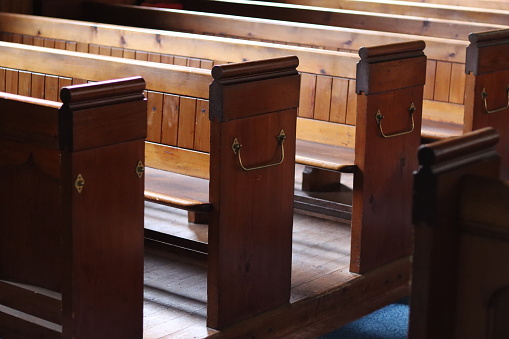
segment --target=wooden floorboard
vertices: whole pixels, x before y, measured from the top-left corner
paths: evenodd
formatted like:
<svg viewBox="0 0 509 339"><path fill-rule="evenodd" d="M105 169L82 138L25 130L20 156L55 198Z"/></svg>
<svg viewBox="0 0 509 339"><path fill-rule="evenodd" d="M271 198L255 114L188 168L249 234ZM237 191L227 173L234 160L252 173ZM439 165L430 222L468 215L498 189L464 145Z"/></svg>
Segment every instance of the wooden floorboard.
<svg viewBox="0 0 509 339"><path fill-rule="evenodd" d="M295 212L294 218L292 274L292 292L290 302L286 305L246 320L220 332L206 327L206 278L206 264L148 248L145 252L144 339L173 338L315 338L409 294L410 258L404 258L364 275L349 273L350 233L350 224L337 222ZM187 212L146 202L145 227L195 240L207 242L207 226L187 223Z"/></svg>

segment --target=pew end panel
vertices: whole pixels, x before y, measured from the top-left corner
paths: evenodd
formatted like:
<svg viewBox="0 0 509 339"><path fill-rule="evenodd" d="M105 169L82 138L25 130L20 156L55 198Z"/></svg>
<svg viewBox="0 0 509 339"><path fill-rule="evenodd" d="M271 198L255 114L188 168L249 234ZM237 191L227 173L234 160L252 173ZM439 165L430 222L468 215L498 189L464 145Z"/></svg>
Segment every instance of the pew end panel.
<svg viewBox="0 0 509 339"><path fill-rule="evenodd" d="M503 179L509 179L509 158L504 155L509 153L509 62L507 56L509 52L509 30L501 30L477 33L473 33L469 36L470 44L467 48L466 71L467 75L466 86L464 131L466 132L490 126L496 128L501 139L496 148L502 156L501 175Z"/></svg>
<svg viewBox="0 0 509 339"><path fill-rule="evenodd" d="M460 285L468 284L467 280L478 281L480 268L474 263L488 259L484 253L476 251L475 255L478 259L469 260L468 266L473 263L478 271L467 279L460 278L459 274L463 270L459 254L464 246L463 232L459 214L461 210L477 209L471 205L466 209L462 208L462 184L476 184L477 178L498 179L500 172L500 158L495 148L499 138L494 128L488 127L464 134L460 137L446 139L421 146L418 153L420 167L414 176L414 192L412 217L414 226L414 247L409 338L447 337L452 338L465 338L457 335L454 324L461 309L458 303L462 299L469 299L473 293L479 293L478 288L468 292L468 298L457 293ZM493 265L485 263L485 268ZM481 199L476 204L484 203ZM477 322L474 318L469 321ZM468 327L466 322L462 326Z"/></svg>
<svg viewBox="0 0 509 339"><path fill-rule="evenodd" d="M210 167L210 199L211 205L209 231L207 323L209 327L222 328L233 322L289 302L291 281L291 261L295 156L296 117L299 100L300 76L296 70L299 61L295 56L263 61L214 66L212 73L214 80L210 87L211 148Z"/></svg>
<svg viewBox="0 0 509 339"><path fill-rule="evenodd" d="M143 174L144 140L146 136L146 103L143 93L145 81L138 77L81 85L64 87L61 92L63 103L22 97L18 95L2 94L1 162L2 204L0 212L2 234L0 248L0 272L1 288L0 336L67 338L105 338L117 336L143 336Z"/></svg>
<svg viewBox="0 0 509 339"><path fill-rule="evenodd" d="M411 211L412 173L417 167L417 161L413 155L420 142L420 131L422 115L422 102L426 68L426 57L423 52L425 44L422 40L408 43L387 45L364 48L359 51L362 60L358 63L357 76L358 110L356 128L355 161L359 171L354 175L352 217L351 272L362 273L397 259L411 254L412 233L411 224Z"/></svg>
<svg viewBox="0 0 509 339"><path fill-rule="evenodd" d="M507 182L492 178L480 178L476 176L468 176L462 181L461 202L459 216L462 227L460 242L458 282L462 282L458 289L458 301L456 321L457 337L462 338L470 336L481 338L485 335L489 338L504 338L509 332L507 321L509 314L509 271L505 265L509 257L509 220L507 211L509 210L509 187Z"/></svg>

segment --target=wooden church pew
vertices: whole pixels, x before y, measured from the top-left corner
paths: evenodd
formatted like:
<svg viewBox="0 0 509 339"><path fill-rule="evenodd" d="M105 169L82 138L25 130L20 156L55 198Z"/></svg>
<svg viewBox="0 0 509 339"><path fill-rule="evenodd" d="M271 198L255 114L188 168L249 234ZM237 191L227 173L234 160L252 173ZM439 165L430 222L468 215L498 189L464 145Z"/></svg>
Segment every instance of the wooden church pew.
<svg viewBox="0 0 509 339"><path fill-rule="evenodd" d="M219 35L229 32L228 36L239 38L255 39L292 44L302 43L316 48L345 50L355 54L361 47L418 40L422 38L426 43L426 53L428 57L427 78L424 95L425 103L423 114L423 135L428 136L441 137L446 136L445 130L461 129L463 118L464 87L465 77L464 69L466 41L404 35L382 32L373 32L287 22L185 11L113 5L85 2L85 6L90 10L88 19L121 24L155 28L160 29L190 31L194 33ZM301 95L300 110L304 117L312 117L309 107L308 95ZM303 79L303 87L307 82L316 83L305 73ZM447 135L459 135L458 131ZM320 97L315 97L315 101L321 101ZM325 69L324 75L331 74ZM351 112L348 106L346 111Z"/></svg>
<svg viewBox="0 0 509 339"><path fill-rule="evenodd" d="M208 105L200 105L190 97L180 97L188 109L179 109L179 130L175 134L189 133L185 125L194 126L202 117L195 118L194 112L212 120L205 128L195 128L195 137L212 148L207 152L185 148L182 144L172 145L150 142L146 143L145 196L151 200L184 209L202 208L210 211L208 254L208 323L210 327L219 328L258 312L288 302L290 285L294 170L296 109L298 105L300 78L295 68L298 63L297 57L286 57L278 59L214 67L212 74L215 79L210 90L214 99L208 111ZM116 58L89 55L38 47L3 43L0 64L12 67L18 65L38 75L48 72L47 78L52 79L55 75L82 78L92 81L113 74L142 74L147 82L147 89L165 91L173 104L177 95L201 95L208 100L209 94L199 92L210 84L210 73L205 70ZM183 176L197 175L196 193L189 185L181 191L177 190ZM266 169L245 172L240 170L239 164L250 167L278 162L282 164ZM154 128L161 129L161 122L157 123L149 117L149 134L154 135ZM168 119L177 112L170 106L161 120ZM242 196L251 181L259 190L248 190L253 193ZM235 138L240 142L236 155L232 149ZM65 69L49 60L57 60L69 66ZM280 213L269 213L276 204ZM13 68L5 69L6 75L15 73ZM18 76L18 89L28 85L21 82ZM270 243L273 251L268 251L265 245ZM257 223L255 230L251 227L253 222ZM279 232L272 232L277 224ZM208 182L202 178L210 179L210 191ZM238 300L245 300L249 307ZM32 60L29 66L25 60ZM273 265L275 259L280 265Z"/></svg>
<svg viewBox="0 0 509 339"><path fill-rule="evenodd" d="M308 191L339 182L338 171L349 170L343 167L342 155L335 146L346 146L351 149L354 143L356 102L354 93L355 79L347 80L342 77L356 78L350 73L354 66L334 69L335 65L345 65L336 58L345 58L347 64L359 56L332 55L328 54L328 59L314 57L312 51L293 50L289 47L286 52L299 54L301 64L300 69L304 70L299 111L298 130L297 162L309 166L324 168L327 172L308 169L304 174L303 188ZM106 25L89 24L82 22L34 17L3 14L2 27L8 27L13 34L4 34L4 39L32 44L58 46L62 48L72 48L93 53L103 53L156 60L166 60L169 56L160 52L184 53L186 51L195 56L203 55L216 59L224 56L224 50L229 50L233 56L231 60L257 57L260 49L268 51L273 50L272 45L262 45L255 43L243 47L242 43L229 40L191 35L180 35L169 32L130 29L126 27ZM439 116L443 111L452 112L443 105L430 109L428 100L424 110L427 114L422 132L427 137L433 138L462 133L458 113L452 113L447 117ZM210 68L213 61L193 58L187 58L187 65L195 64ZM81 41L74 44L66 39L81 35L98 44ZM341 210L335 215L348 218L348 212L342 207L337 205L335 209L325 211ZM307 70L317 72L319 69L335 77L309 74ZM444 119L457 120L458 124L443 123ZM306 202L299 202L299 207L310 208ZM122 34L123 42L119 44L118 34ZM333 146L325 149L319 143ZM95 32L91 37L86 33L91 30ZM200 50L196 50L197 45L204 46ZM35 32L44 32L35 37ZM435 123L435 117L442 121ZM154 45L151 41L160 41ZM122 48L129 45L130 49ZM330 170L337 171L334 175Z"/></svg>
<svg viewBox="0 0 509 339"><path fill-rule="evenodd" d="M272 0L271 2L320 7L380 13L422 17L449 20L508 25L509 7L504 10L494 10L483 6L475 8L466 3L459 6L455 6L444 4L432 4L421 2L404 1L399 2L392 0L375 1L369 0Z"/></svg>
<svg viewBox="0 0 509 339"><path fill-rule="evenodd" d="M143 332L143 178L137 174L138 163L143 160L144 140L146 133L146 102L143 95L144 81L138 77L65 87L61 91L62 103L0 92L0 197L2 202L0 209L0 338L84 338L141 337Z"/></svg>
<svg viewBox="0 0 509 339"><path fill-rule="evenodd" d="M13 67L21 65L24 67L30 67L32 71L46 72L50 69L53 73L58 72L56 66L49 69L44 69L33 64L26 65L22 59L42 59L37 54L48 53L44 58L52 59L59 58L69 63L80 63L81 66L78 72L75 67L58 75L68 76L73 73L77 77L85 77L89 69L97 78L98 70L104 67L111 71L119 67L111 65L114 59L121 64L125 64L132 68L129 72L133 72L137 61L131 60L82 54L37 47L27 46L15 44L4 43L0 45L5 47L0 55L0 60L9 61L6 66ZM415 82L414 86L418 88L425 83L421 77L425 72L425 65L421 63L413 64L414 60L421 62L426 59L422 52L423 45L421 41L412 43L402 44L387 48L375 48L374 51L386 51L380 55L378 54L382 52L363 52L363 55L368 59L361 63L363 66L362 80L359 84L358 91L360 97L367 95L369 99L366 99L368 103L374 102L378 102L376 98L385 97L382 95L370 95L373 90L369 90L369 73L366 69L370 67L380 67L376 69L391 69L394 63L400 63L406 67L398 68L399 72L392 72L389 74L398 78L396 79L404 79L408 76L413 78ZM147 166L164 169L175 172L180 172L184 169L186 175L192 175L208 179L206 172L208 156L205 152L192 152L181 148L177 145L171 146L171 158L165 150L165 145L148 143L147 148ZM385 87L377 88L375 92L386 90L393 94L385 94L389 97L383 98L384 105L397 102L404 106L398 109L396 114L403 114L403 118L396 123L385 120L384 122L379 124L388 134L392 134L396 131L405 131L416 128L410 133L401 138L390 138L388 142L392 142L398 144L402 140L416 136L420 137L420 118L422 110L422 97L420 97L418 92L399 101L392 101L397 97L397 93L404 92L409 88L404 88L392 87L395 81L389 81L390 77L386 77L387 82ZM361 132L360 136L355 138L358 148L346 147L336 147L334 151L336 157L341 156L344 160L340 164L342 169L350 171L355 170L356 164L360 164L364 156L378 156L366 151L365 155L362 150L367 141L363 141L364 136L368 141L368 136L371 135L376 138L381 138L379 125L371 126L371 129L367 132ZM408 251L406 237L398 237L394 239L397 243L401 239L403 246L393 248L396 254L387 252L383 255L377 254L370 265L368 259L365 260L366 265L362 267L361 258L356 258L352 264L352 269L361 272L377 266L376 261L385 262L395 257L401 257ZM170 65L163 65L154 63L138 62L140 63L139 74L142 74L147 82L147 89L154 90L154 83L163 81L168 76L164 76L163 69L173 67ZM410 172L414 170L411 159L403 159L403 155L406 151L397 156L397 161L382 164L389 166L384 173L392 173L391 166L396 166L398 172ZM359 217L356 222L364 227L353 237L357 243L353 252L358 251L358 254L364 250L361 245L365 236L370 238L368 229L372 226L368 226L368 220L364 217ZM368 115L372 117L371 119L367 117L363 119L369 122L376 122L375 116L378 109L384 111L389 109L375 108L366 104L358 114ZM358 178L359 194L365 189L377 189L375 188L370 188L368 184L362 184L363 180L379 180L371 177L381 177L377 174L375 175L367 174ZM189 90L191 86L191 80L180 86L181 91ZM33 48L33 52L25 58L14 57L21 54L19 52L29 53ZM159 84L161 93L171 88L166 85ZM410 98L414 98L415 112L411 107L410 103L406 101ZM149 67L148 64L153 65L155 72L144 70L144 67ZM183 206L182 200L176 200L174 204ZM371 58L371 53L378 55L379 62L376 62L377 58ZM412 129L412 121L407 120L413 116L408 113L413 113L414 124ZM385 186L389 182L385 179L380 179ZM412 147L413 141L403 143ZM358 208L361 215L363 210L360 206L353 209ZM195 205L202 206L199 204L192 204L187 207L188 209ZM354 157L354 152L361 152L359 155ZM393 144L389 149L398 149ZM408 86L408 83L401 82L402 85ZM377 144L383 144L383 142L373 141ZM398 181L398 185L402 185L403 181ZM150 126L157 126L154 121ZM400 193L404 194L405 190L403 188ZM363 123L360 128L366 128ZM195 164L202 165L195 168ZM153 77L158 73L157 79ZM377 205L383 202L377 201ZM387 223L392 226L395 223ZM363 203L360 199L358 204ZM363 100L359 101L365 105ZM370 212L367 208L365 212ZM404 223L399 226L404 227ZM387 231L391 233L391 228ZM355 126L358 130L359 125ZM403 202L408 200L401 199ZM365 162L370 163L367 159ZM373 70L374 74L378 74ZM193 199L199 201L201 199ZM181 115L183 110L180 110ZM189 195L186 200L189 200Z"/></svg>
<svg viewBox="0 0 509 339"><path fill-rule="evenodd" d="M487 116L479 113L486 111L480 107L484 105L484 99L480 101L482 90L479 85L476 87L472 85L477 75L465 75L465 73L472 73L471 66L469 70L468 64L473 63L490 63L491 58L488 54L484 54L480 57L474 57L485 61L473 60L473 55L468 56L469 62L466 55L464 61L468 63L465 69L461 69L462 64L454 64L454 67L443 62L439 62L430 65L427 80L434 84L434 94L437 99L446 98L449 94L452 98L452 91L453 87L457 97L454 101L459 102L463 102L463 98L466 98L462 116L463 120L463 132L467 132L486 125L499 126L499 130L506 131L504 127L507 123L503 112L496 114ZM494 106L503 108L506 104L506 97L504 89L508 86L504 83L504 72L507 67L502 60L493 64L493 68L489 72L493 72L489 77L491 83L495 86L499 86L502 89L496 92L499 97L491 99L498 100L498 104ZM496 33L475 33L471 34L470 39L478 39L479 36L487 36L491 44L497 45L499 50L507 46L508 41L506 37L508 30L501 30ZM437 120L441 122L450 114L446 114L447 108L443 106L441 111L431 114L424 108L423 115L423 135L427 136L426 130ZM441 74L447 69L455 71L456 76L450 78L430 79L429 74ZM509 166L504 163L503 168L504 177L508 176L506 168ZM500 152L507 143L503 142L499 144ZM474 125L472 122L474 120L480 121ZM468 83L465 77L469 78ZM489 50L486 46L484 50ZM503 140L507 137L502 136ZM445 72L444 74L453 74ZM457 115L457 112L451 115ZM425 90L425 98L427 93Z"/></svg>
<svg viewBox="0 0 509 339"><path fill-rule="evenodd" d="M123 26L101 25L92 23L8 14L1 14L0 31L4 32L3 40L37 45L56 46L62 49L74 49L78 51L173 63L210 69L212 65L222 62L234 62L286 55L296 55L300 58L299 69L304 75L299 115L299 139L341 145L350 141L334 140L336 132L327 122L342 122L351 125L355 119L355 79L354 64L358 61L357 48L354 55L337 54L307 49L295 49L270 44L248 43L235 40L139 29ZM427 97L424 113L425 119L423 134L431 138L459 134L463 118L462 114L464 74L461 68L446 61L452 61L450 56L443 62L434 60L427 77L430 83L440 82L447 85L437 86L436 94L424 92ZM457 44L460 48L455 47L444 52L452 43L448 40L433 44L436 49L453 56L454 60L459 62L464 59L466 43L462 42ZM376 36L372 37L356 44L357 46L380 45ZM409 36L403 39L387 39L391 43L414 41ZM310 133L316 129L307 125L313 125L329 133ZM441 65L439 74L436 80L434 70L437 62ZM157 11L142 12L140 17ZM453 87L458 94L450 94ZM445 116L440 116L442 112L450 112ZM432 89L426 92L433 92L434 86L428 85ZM115 18L121 17L120 13L116 13ZM444 124L435 124L438 119ZM199 23L197 19L188 21ZM153 22L157 18L148 18ZM122 39L118 40L118 35L122 35ZM97 11L107 13L102 9ZM76 42L78 36L83 36Z"/></svg>
<svg viewBox="0 0 509 339"><path fill-rule="evenodd" d="M415 244L410 312L409 338L506 338L509 328L506 320L509 315L509 272L505 264L509 258L509 221L507 212L509 207L509 183L499 180L500 155L496 150L498 139L496 131L488 127L462 136L429 144L419 150L420 169L415 176L416 191L414 201Z"/></svg>
<svg viewBox="0 0 509 339"><path fill-rule="evenodd" d="M350 171L345 164L343 148L354 148L356 103L354 91L355 81L340 78L309 74L314 83L305 82L302 86L300 105L303 103L302 96L309 99L304 101L305 109L300 109L301 117L298 121L298 144L296 161L301 164L323 169L327 171L307 170L304 175L303 187L307 190L314 190L332 184L338 187L340 171ZM60 20L52 24L47 20L32 17L5 15L4 26L14 26L22 20L24 28L30 23L30 30L44 32L52 31L67 32L69 37L79 35L75 32L93 28L82 22ZM336 59L342 57L347 63L358 60L358 56L339 54L325 54L318 50L302 51L298 49L294 50L290 46L285 53L296 52L303 60L303 69L330 69L338 65L345 66ZM208 50L222 53L223 49L241 47L240 43L219 40L216 49L209 45L214 40L207 38L190 40L187 36L171 43L165 41L162 33L157 36L165 45L171 46L175 51L184 49L188 46L200 43L209 46ZM99 39L104 43L108 42L115 43L118 39L113 38L120 32L124 35L126 44L132 48L147 47L136 43L141 40L146 41L157 33L133 31L139 35L128 35L128 28L124 27L104 26L106 39ZM337 217L349 219L349 207L335 204L333 209L320 207L320 213L326 212ZM12 35L10 40L22 42L44 44L54 43L54 40L18 35L16 40ZM304 197L298 197L297 208L308 209L317 209L316 202ZM356 78L351 73L353 66L347 68L332 69L335 75ZM190 213L192 220L196 221L204 208L195 207ZM253 49L245 49L242 55L257 56L256 52L260 46L252 44ZM319 91L315 86L315 81L322 86L333 86L332 90ZM76 46L60 38L57 44L64 46ZM77 49L94 52L90 43ZM348 163L351 162L350 150L347 155ZM315 53L321 54L321 58L315 59ZM147 56L147 52L136 52L139 54ZM65 38L54 33L50 36ZM123 55L127 57L127 51L123 48ZM270 52L272 44L265 48ZM28 22L22 19L33 19ZM9 20L17 17L17 21ZM84 45L78 42L78 46ZM316 99L310 96L316 95Z"/></svg>
<svg viewBox="0 0 509 339"><path fill-rule="evenodd" d="M249 0L182 0L183 8L187 10L225 14L307 23L314 24L374 30L454 39L465 40L471 32L501 29L508 27L506 25L456 21L452 20L443 20L424 17L415 17L403 15L382 15L374 12L352 11L337 9L320 8L312 6L305 6Z"/></svg>

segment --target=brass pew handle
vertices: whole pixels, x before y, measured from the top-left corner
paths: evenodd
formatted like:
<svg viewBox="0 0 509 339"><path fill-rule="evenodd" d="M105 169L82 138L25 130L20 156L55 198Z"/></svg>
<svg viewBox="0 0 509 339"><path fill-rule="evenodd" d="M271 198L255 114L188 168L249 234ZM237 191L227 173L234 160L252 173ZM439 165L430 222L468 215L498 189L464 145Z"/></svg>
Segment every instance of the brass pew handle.
<svg viewBox="0 0 509 339"><path fill-rule="evenodd" d="M485 112L488 114L496 113L507 109L508 107L509 109L509 85L508 85L506 90L508 98L507 97L508 101L507 106L492 110L490 110L488 109L487 98L488 95L485 88L483 88L481 95L484 102Z"/></svg>
<svg viewBox="0 0 509 339"><path fill-rule="evenodd" d="M409 129L405 131L393 133L394 134L386 134L383 132L382 123L382 119L385 117L381 114L380 110L377 110L377 112L375 116L379 130L381 134L384 138L389 138L404 135L413 132L415 126L414 125L414 120L413 113L414 113L416 109L414 103L412 102L410 108L409 106L409 111L411 118L411 125Z"/></svg>
<svg viewBox="0 0 509 339"><path fill-rule="evenodd" d="M278 162L263 165L254 167L250 167L248 168L243 165L240 152L242 146L243 145L238 142L237 138L235 138L232 145L232 149L234 153L238 156L238 160L241 168L245 171L249 171L261 169L279 165L284 161L284 147L283 143L286 138L286 136L284 132L284 130L281 130L278 136L276 136L276 137L278 144L281 148L281 158Z"/></svg>

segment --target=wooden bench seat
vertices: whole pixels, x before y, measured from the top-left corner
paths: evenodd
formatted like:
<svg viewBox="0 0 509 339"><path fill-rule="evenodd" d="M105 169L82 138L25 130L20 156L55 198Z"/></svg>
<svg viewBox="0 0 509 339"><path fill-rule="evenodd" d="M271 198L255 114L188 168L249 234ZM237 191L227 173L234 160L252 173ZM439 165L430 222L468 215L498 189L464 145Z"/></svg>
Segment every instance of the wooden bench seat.
<svg viewBox="0 0 509 339"><path fill-rule="evenodd" d="M338 171L344 173L351 173L355 172L356 168L354 164L355 156L355 152L353 148L328 145L302 140L297 140L297 146L298 152L296 156L296 162L300 164L332 171Z"/></svg>
<svg viewBox="0 0 509 339"><path fill-rule="evenodd" d="M151 179L146 181L145 190L145 196L148 200L170 206L175 207L194 212L210 212L209 191L209 180L167 171L155 168L147 167L145 173ZM167 193L172 191L172 196Z"/></svg>
<svg viewBox="0 0 509 339"><path fill-rule="evenodd" d="M507 211L509 207L509 188L507 183L499 179L501 157L507 157L496 152L496 145L499 141L497 132L489 126L461 136L429 144L419 150L420 169L415 176L415 189L413 218L415 226L415 243L409 329L409 338L503 338L507 336L509 272L505 264L509 257L509 246L508 241L509 221Z"/></svg>
<svg viewBox="0 0 509 339"><path fill-rule="evenodd" d="M101 338L143 336L143 180L136 172L137 164L143 159L144 139L146 135L146 102L143 95L144 83L143 78L136 77L65 87L61 91L62 103L0 92L0 197L2 201L0 210L0 338Z"/></svg>

